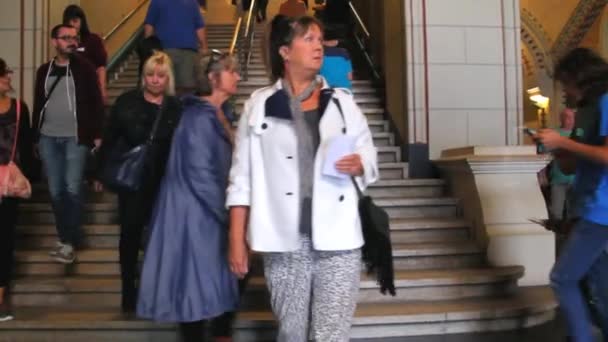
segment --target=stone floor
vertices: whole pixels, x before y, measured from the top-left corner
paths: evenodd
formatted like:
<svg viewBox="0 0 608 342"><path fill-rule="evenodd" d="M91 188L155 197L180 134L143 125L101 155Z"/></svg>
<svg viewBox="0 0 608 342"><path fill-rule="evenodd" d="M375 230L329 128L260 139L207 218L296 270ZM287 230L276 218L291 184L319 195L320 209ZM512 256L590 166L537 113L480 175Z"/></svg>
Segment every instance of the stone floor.
<svg viewBox="0 0 608 342"><path fill-rule="evenodd" d="M359 339L351 341L353 342L566 342L566 332L563 320L559 316L555 320L537 327L532 328L519 331L503 332L468 334L444 335L401 338L367 339ZM596 342L602 341L599 331L596 331Z"/></svg>

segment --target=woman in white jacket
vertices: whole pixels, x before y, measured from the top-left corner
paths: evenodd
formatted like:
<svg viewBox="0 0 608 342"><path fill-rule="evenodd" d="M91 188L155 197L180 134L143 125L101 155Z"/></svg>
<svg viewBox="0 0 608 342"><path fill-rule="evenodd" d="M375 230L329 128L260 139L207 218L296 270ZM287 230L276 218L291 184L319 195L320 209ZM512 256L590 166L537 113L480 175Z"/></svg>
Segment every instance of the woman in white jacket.
<svg viewBox="0 0 608 342"><path fill-rule="evenodd" d="M262 254L266 281L271 297L272 309L279 324L278 341L303 342L311 338L317 341L348 341L350 328L356 305L361 270L360 251L363 240L357 208L358 198L350 176L363 188L378 179L377 154L366 119L347 90L329 88L324 79L318 75L323 59L323 36L321 25L311 16L292 19L278 15L272 22L268 51L275 84L255 91L247 102L238 128L226 204L230 209L230 269L241 278L248 272L248 247ZM335 171L345 177L328 175L323 164L331 159L327 149L336 138L353 141L353 151L335 162Z"/></svg>

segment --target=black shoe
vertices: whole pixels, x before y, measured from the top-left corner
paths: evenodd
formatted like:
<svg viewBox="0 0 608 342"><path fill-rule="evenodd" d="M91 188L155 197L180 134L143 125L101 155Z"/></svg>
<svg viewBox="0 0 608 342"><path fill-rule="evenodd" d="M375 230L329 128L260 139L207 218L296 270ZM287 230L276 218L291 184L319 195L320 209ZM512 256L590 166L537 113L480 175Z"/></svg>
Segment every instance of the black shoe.
<svg viewBox="0 0 608 342"><path fill-rule="evenodd" d="M126 289L128 290L123 289L121 306L122 312L127 314L130 313L135 313L136 309L137 299L137 290L133 289Z"/></svg>

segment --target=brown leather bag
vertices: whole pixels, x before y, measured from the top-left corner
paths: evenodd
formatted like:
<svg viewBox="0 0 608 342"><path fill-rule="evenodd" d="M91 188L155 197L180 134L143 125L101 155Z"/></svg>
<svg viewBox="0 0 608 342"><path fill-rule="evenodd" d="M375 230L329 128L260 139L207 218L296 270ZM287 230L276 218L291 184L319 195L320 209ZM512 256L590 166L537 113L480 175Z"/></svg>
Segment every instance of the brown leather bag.
<svg viewBox="0 0 608 342"><path fill-rule="evenodd" d="M21 108L21 101L17 99L16 104L17 115L15 137L9 162L7 165L0 165L0 200L5 197L27 198L31 197L31 185L27 178L23 174L19 168L14 162L19 132Z"/></svg>

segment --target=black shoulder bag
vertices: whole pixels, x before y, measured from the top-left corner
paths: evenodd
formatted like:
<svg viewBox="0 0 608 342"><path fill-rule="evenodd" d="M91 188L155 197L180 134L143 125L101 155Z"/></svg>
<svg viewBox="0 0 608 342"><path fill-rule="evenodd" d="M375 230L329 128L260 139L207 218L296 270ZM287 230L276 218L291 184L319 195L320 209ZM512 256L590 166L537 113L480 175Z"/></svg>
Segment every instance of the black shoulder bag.
<svg viewBox="0 0 608 342"><path fill-rule="evenodd" d="M125 143L124 139L119 139L110 149L104 161L101 174L101 179L104 185L113 192L126 191L138 191L141 187L144 170L148 152L153 141L161 119L164 107L164 101L160 107L149 136L146 142L131 148Z"/></svg>
<svg viewBox="0 0 608 342"><path fill-rule="evenodd" d="M361 221L363 237L365 242L362 248L362 258L368 274L375 273L377 282L380 286L381 293L385 295L387 291L393 296L397 295L394 283L394 270L393 263L392 246L390 234L390 221L389 216L384 209L376 205L371 197L364 194L359 187L354 177L350 177L359 197L358 209ZM336 98L331 98L339 111L345 126L344 135L347 131L346 123L341 105Z"/></svg>

